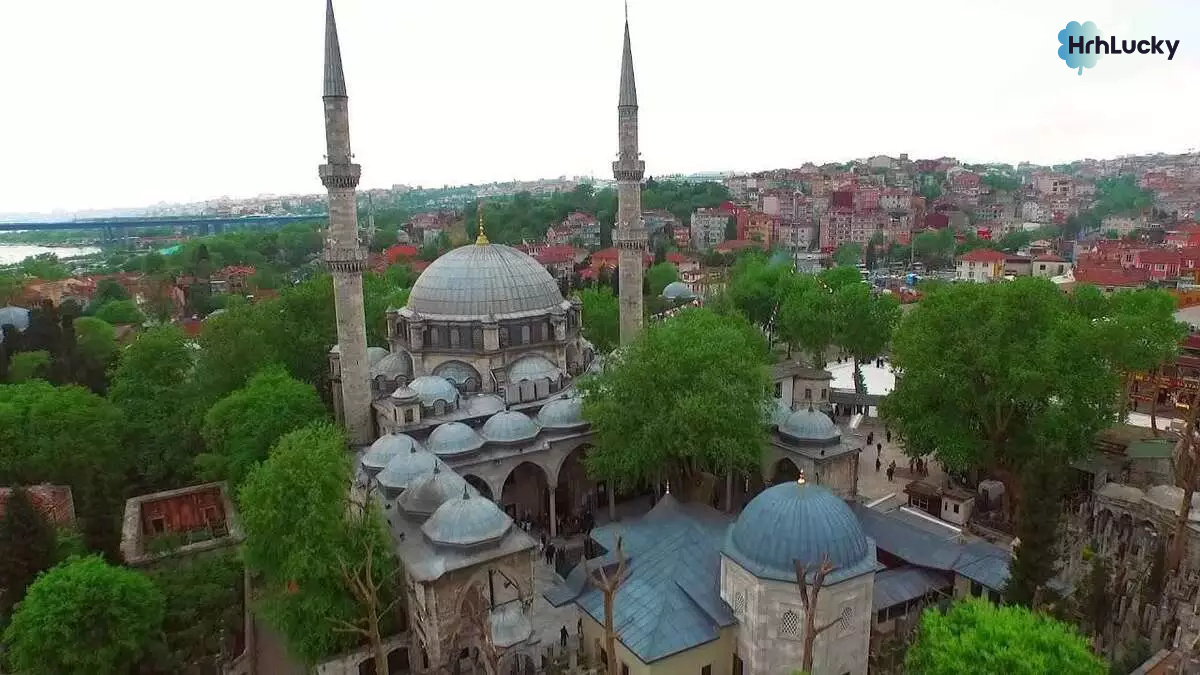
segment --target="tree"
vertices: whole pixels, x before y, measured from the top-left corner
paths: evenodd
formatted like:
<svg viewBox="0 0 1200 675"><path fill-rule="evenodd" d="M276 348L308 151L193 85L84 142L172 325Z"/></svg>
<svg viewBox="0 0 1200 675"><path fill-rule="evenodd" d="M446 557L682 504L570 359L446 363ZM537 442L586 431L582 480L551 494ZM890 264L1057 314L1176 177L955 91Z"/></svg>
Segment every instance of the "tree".
<svg viewBox="0 0 1200 675"><path fill-rule="evenodd" d="M226 549L206 555L162 561L146 572L165 599L165 612L161 635L149 649L144 663L160 673L188 673L190 668L198 668L205 672L215 672L221 662L231 656L233 637L242 630L243 610L243 567L235 550Z"/></svg>
<svg viewBox="0 0 1200 675"><path fill-rule="evenodd" d="M819 627L816 622L818 610L818 599L827 575L834 571L835 567L830 560L828 554L823 554L819 565L808 567L798 559L794 561L796 578L800 593L804 617L802 672L812 673L813 666L815 640L822 633L840 623L842 619L841 615Z"/></svg>
<svg viewBox="0 0 1200 675"><path fill-rule="evenodd" d="M107 372L112 365L117 355L117 347L115 329L103 320L92 317L81 317L72 322L75 334L75 355L72 380L78 384L86 386L94 392L103 395L107 388Z"/></svg>
<svg viewBox="0 0 1200 675"><path fill-rule="evenodd" d="M137 572L108 565L98 557L72 558L40 576L30 587L24 601L20 604L4 634L5 641L9 646L8 658L13 668L21 673L53 673L65 675L85 675L129 672L163 624L164 597L149 579Z"/></svg>
<svg viewBox="0 0 1200 675"><path fill-rule="evenodd" d="M781 264L773 264L764 254L757 252L750 252L740 257L734 266L727 292L734 305L753 323L765 330L770 327L780 301L781 295L787 285L786 281L792 273L788 266Z"/></svg>
<svg viewBox="0 0 1200 675"><path fill-rule="evenodd" d="M256 305L242 304L228 308L221 314L207 319L199 340L200 348L197 354L194 378L197 406L195 412L199 415L218 400L242 387L256 373L268 365L281 362L273 343L278 339L279 309L274 300ZM325 329L324 316L309 319L311 330L295 335L304 348L298 345L294 353L311 356L310 345L311 333ZM323 352L315 364L309 364L310 368L326 369Z"/></svg>
<svg viewBox="0 0 1200 675"><path fill-rule="evenodd" d="M113 382L109 395L113 403L123 411L125 419L123 438L136 467L143 488L151 490L179 487L192 478L192 460L199 448L198 428L193 419L194 398L190 383L196 358L184 334L176 326L154 326L143 333L122 352L113 374Z"/></svg>
<svg viewBox="0 0 1200 675"><path fill-rule="evenodd" d="M0 622L23 597L28 587L39 573L53 566L56 542L54 529L38 511L24 488L16 487L11 490L5 504L4 515L0 523Z"/></svg>
<svg viewBox="0 0 1200 675"><path fill-rule="evenodd" d="M833 259L836 264L840 266L856 266L863 260L863 247L859 244L852 242L841 244L833 254Z"/></svg>
<svg viewBox="0 0 1200 675"><path fill-rule="evenodd" d="M627 578L626 573L627 560L623 550L622 539L618 536L616 544L617 565L611 576L601 567L593 571L584 560L585 571L589 584L599 590L603 597L605 644L605 652L608 656L608 675L618 675L618 660L615 645L617 637L614 618L614 608L616 593Z"/></svg>
<svg viewBox="0 0 1200 675"><path fill-rule="evenodd" d="M876 294L865 284L858 283L841 287L834 293L832 302L834 342L853 358L856 395L866 394L861 364L877 357L887 348L900 317L900 306L894 295Z"/></svg>
<svg viewBox="0 0 1200 675"><path fill-rule="evenodd" d="M900 373L893 391L882 404L882 414L893 430L897 432L910 456L933 455L950 470L983 470L1005 482L1007 512L1012 517L1020 500L1020 472L1040 459L1059 467L1091 452L1094 436L1113 421L1119 383L1104 359L1095 324L1072 310L1066 298L1050 281L1025 277L1005 284L951 284L933 288L900 324L893 341L891 359Z"/></svg>
<svg viewBox="0 0 1200 675"><path fill-rule="evenodd" d="M25 258L19 265L19 270L26 276L45 281L53 281L65 279L70 276L70 272L61 262L57 255L53 253L44 253Z"/></svg>
<svg viewBox="0 0 1200 675"><path fill-rule="evenodd" d="M0 307L4 306L8 306L15 302L20 298L24 284L23 275L12 272L0 272Z"/></svg>
<svg viewBox="0 0 1200 675"><path fill-rule="evenodd" d="M949 228L940 230L922 232L913 237L912 248L912 254L917 258L929 269L935 269L949 263L955 253L955 241L954 234Z"/></svg>
<svg viewBox="0 0 1200 675"><path fill-rule="evenodd" d="M1156 416L1158 389L1158 369L1177 358L1180 343L1187 334L1186 324L1175 320L1176 300L1163 290L1136 290L1126 293L1115 294L1107 300L1107 308L1100 313L1098 323L1107 358L1122 377L1122 396L1119 413L1124 416L1127 410L1135 375L1142 373L1152 375L1153 385L1151 413Z"/></svg>
<svg viewBox="0 0 1200 675"><path fill-rule="evenodd" d="M109 302L118 301L131 300L130 296L127 290L114 280L110 278L106 278L97 282L96 290L93 294L89 304L93 308L97 308Z"/></svg>
<svg viewBox="0 0 1200 675"><path fill-rule="evenodd" d="M584 415L594 426L596 445L585 460L590 475L626 487L650 483L660 476L694 478L703 473L719 475L735 471L756 472L766 434L762 416L770 401L765 347L760 333L738 316L720 316L706 309L685 309L670 320L650 325L597 375L582 382Z"/></svg>
<svg viewBox="0 0 1200 675"><path fill-rule="evenodd" d="M329 424L319 424L296 430L282 437L271 451L267 460L252 470L241 489L239 500L247 538L244 550L245 564L261 578L261 611L263 618L285 637L292 652L310 664L355 644L355 638L365 637L374 649L377 672L387 673L381 635L387 631L397 592L393 586L396 569L380 514L371 502L350 496L351 470L342 433Z"/></svg>
<svg viewBox="0 0 1200 675"><path fill-rule="evenodd" d="M1017 544L1010 569L1010 578L1005 589L1005 596L1009 602L1036 609L1041 607L1042 591L1056 573L1056 564L1059 558L1057 547L1061 512L1061 504L1066 466L1058 463L1052 457L1035 460L1024 468L1021 481L1025 488L1026 502L1023 508L1033 516L1020 518L1017 523Z"/></svg>
<svg viewBox="0 0 1200 675"><path fill-rule="evenodd" d="M14 384L26 382L37 379L46 380L49 376L52 358L47 351L39 350L33 351L18 352L11 357L9 365L8 382Z"/></svg>
<svg viewBox="0 0 1200 675"><path fill-rule="evenodd" d="M780 337L789 345L789 358L794 347L808 354L815 368L824 368L826 351L834 342L835 321L833 295L825 285L813 276L798 275L785 294L779 310L778 324Z"/></svg>
<svg viewBox="0 0 1200 675"><path fill-rule="evenodd" d="M266 368L251 379L246 386L220 400L207 411L201 431L208 451L196 459L204 480L226 480L236 489L255 465L265 460L271 447L285 434L326 418L326 411L315 389L310 385L292 378L281 366Z"/></svg>
<svg viewBox="0 0 1200 675"><path fill-rule="evenodd" d="M916 641L907 652L905 672L915 675L959 675L1004 673L1014 675L1055 673L1059 675L1101 675L1107 671L1104 663L1091 652L1085 639L1068 625L1018 606L1001 607L980 599L970 599L956 604L944 615L934 607L923 613Z"/></svg>
<svg viewBox="0 0 1200 675"><path fill-rule="evenodd" d="M646 280L649 287L648 295L655 296L659 296L668 284L679 280L679 275L678 270L674 264L662 262L649 268L646 273Z"/></svg>
<svg viewBox="0 0 1200 675"><path fill-rule="evenodd" d="M1081 613L1085 624L1096 637L1103 640L1112 616L1113 597L1109 587L1111 580L1111 572L1108 567L1106 559L1102 556L1093 554L1090 568L1085 585L1085 593L1082 599Z"/></svg>
<svg viewBox="0 0 1200 675"><path fill-rule="evenodd" d="M582 305L582 328L584 336L603 354L615 349L619 342L619 308L617 299L609 288L602 286L586 288L581 291L580 298Z"/></svg>
<svg viewBox="0 0 1200 675"><path fill-rule="evenodd" d="M114 300L99 306L93 314L94 317L113 325L125 325L130 324L139 325L144 323L146 319L133 300Z"/></svg>

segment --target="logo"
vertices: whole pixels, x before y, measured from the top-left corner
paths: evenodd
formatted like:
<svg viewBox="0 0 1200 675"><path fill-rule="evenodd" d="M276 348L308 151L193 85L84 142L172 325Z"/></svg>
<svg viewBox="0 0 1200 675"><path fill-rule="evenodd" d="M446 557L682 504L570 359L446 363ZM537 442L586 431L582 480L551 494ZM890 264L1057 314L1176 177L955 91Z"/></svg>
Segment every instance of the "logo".
<svg viewBox="0 0 1200 675"><path fill-rule="evenodd" d="M1094 22L1089 21L1082 23L1071 21L1058 34L1059 47L1058 56L1070 67L1078 70L1078 74L1082 75L1083 68L1094 68L1102 55L1137 54L1167 55L1167 60L1172 60L1179 45L1179 40L1170 41L1152 36L1148 39L1118 40L1116 36L1106 38Z"/></svg>

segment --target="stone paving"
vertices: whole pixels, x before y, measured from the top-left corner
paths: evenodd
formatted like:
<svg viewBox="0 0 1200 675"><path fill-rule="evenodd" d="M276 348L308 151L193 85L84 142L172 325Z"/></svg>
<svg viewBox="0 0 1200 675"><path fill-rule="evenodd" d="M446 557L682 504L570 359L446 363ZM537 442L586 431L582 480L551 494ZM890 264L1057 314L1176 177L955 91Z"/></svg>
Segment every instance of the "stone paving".
<svg viewBox="0 0 1200 675"><path fill-rule="evenodd" d="M575 603L568 603L558 608L551 606L543 596L544 592L561 581L554 569L540 558L535 563L534 580L533 629L535 638L539 640L542 646L548 646L559 643L561 629L565 626L573 639L576 637L578 617Z"/></svg>
<svg viewBox="0 0 1200 675"><path fill-rule="evenodd" d="M886 497L891 494L903 495L904 485L918 477L914 471L910 471L908 457L904 454L895 437L889 443L886 439L885 427L879 418L865 417L858 428L852 431L844 429L844 434L861 442L864 448L860 458L858 492L868 502ZM937 462L929 462L929 475L923 479L933 484L944 485L945 476ZM869 432L874 432L874 441L883 445L880 456L881 466L877 472L875 464L877 451L874 445L866 448L866 439ZM886 473L887 465L895 460L897 468L893 481L889 482ZM838 422L845 423L844 418Z"/></svg>

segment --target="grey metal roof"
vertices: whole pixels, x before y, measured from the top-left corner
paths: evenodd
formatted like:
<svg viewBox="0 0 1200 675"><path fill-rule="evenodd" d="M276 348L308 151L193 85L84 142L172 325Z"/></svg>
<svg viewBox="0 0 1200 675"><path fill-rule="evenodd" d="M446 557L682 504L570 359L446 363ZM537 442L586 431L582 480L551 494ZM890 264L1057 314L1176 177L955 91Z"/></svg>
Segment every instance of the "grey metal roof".
<svg viewBox="0 0 1200 675"><path fill-rule="evenodd" d="M620 85L619 101L618 105L622 107L637 106L637 99L629 26L627 17L624 28L624 38L622 55Z"/></svg>
<svg viewBox="0 0 1200 675"><path fill-rule="evenodd" d="M489 441L502 443L528 440L536 437L540 430L537 424L526 415L516 411L502 411L489 418L484 424L481 430L481 435Z"/></svg>
<svg viewBox="0 0 1200 675"><path fill-rule="evenodd" d="M420 444L410 437L403 434L388 434L381 437L374 442L363 456L361 462L362 467L370 473L380 472L398 455L411 453L414 449L420 450Z"/></svg>
<svg viewBox="0 0 1200 675"><path fill-rule="evenodd" d="M605 530L608 534L622 533L627 561L627 578L618 590L614 605L614 622L620 641L643 662L650 663L716 639L721 628L733 625L734 617L719 594L721 536L729 521L727 517L705 506L681 504L668 494L644 517L634 522L613 524ZM566 581L544 594L548 601L558 606L571 600L596 620L603 622L604 614L603 596L586 580L582 562ZM591 561L592 566L616 564L615 554L609 554Z"/></svg>
<svg viewBox="0 0 1200 675"><path fill-rule="evenodd" d="M507 375L510 382L519 382L529 380L547 379L556 381L564 375L563 371L547 358L539 354L526 354L509 365Z"/></svg>
<svg viewBox="0 0 1200 675"><path fill-rule="evenodd" d="M841 432L829 416L818 410L814 410L811 406L792 412L779 426L779 432L796 441L814 443L832 443L840 440Z"/></svg>
<svg viewBox="0 0 1200 675"><path fill-rule="evenodd" d="M367 352L368 358L368 362L370 365L374 365L380 361L380 360L389 355L388 349L381 347L368 347Z"/></svg>
<svg viewBox="0 0 1200 675"><path fill-rule="evenodd" d="M406 513L418 518L430 516L445 502L457 498L461 498L462 490L468 485L464 479L450 469L443 469L439 462L433 468L432 473L410 483L406 490L397 498L397 505Z"/></svg>
<svg viewBox="0 0 1200 675"><path fill-rule="evenodd" d="M461 498L448 500L438 507L423 525L422 530L432 542L439 545L463 547L480 545L497 541L506 534L513 524L513 520L492 501L476 494L468 484L464 484Z"/></svg>
<svg viewBox="0 0 1200 675"><path fill-rule="evenodd" d="M405 350L398 348L390 353L383 349L384 355L377 359L371 359L371 365L369 371L371 379L381 375L390 379L394 379L400 376L410 376L413 371L412 358Z"/></svg>
<svg viewBox="0 0 1200 675"><path fill-rule="evenodd" d="M582 398L575 396L571 396L549 402L538 411L537 422L544 428L570 428L584 425L588 422L582 418Z"/></svg>
<svg viewBox="0 0 1200 675"><path fill-rule="evenodd" d="M327 9L325 43L324 80L323 97L346 97L347 93L332 0L327 0Z"/></svg>
<svg viewBox="0 0 1200 675"><path fill-rule="evenodd" d="M455 249L438 258L420 275L410 292L407 309L425 316L437 316L479 320L535 315L560 307L564 301L557 283L541 264L528 255L510 247L498 244L472 244Z"/></svg>
<svg viewBox="0 0 1200 675"><path fill-rule="evenodd" d="M512 600L493 609L490 613L490 622L493 644L502 649L527 640L532 633L533 628L530 614L519 600Z"/></svg>
<svg viewBox="0 0 1200 675"><path fill-rule="evenodd" d="M492 394L479 394L460 400L461 404L471 416L478 416L491 415L506 409L506 404L503 399L496 395Z"/></svg>
<svg viewBox="0 0 1200 675"><path fill-rule="evenodd" d="M802 484L790 481L769 488L751 500L730 529L725 541L724 553L757 577L785 581L795 581L795 560L815 570L825 554L836 568L826 578L828 583L835 583L872 571L875 561L875 549L850 507L840 498L825 488L810 482Z"/></svg>
<svg viewBox="0 0 1200 675"><path fill-rule="evenodd" d="M408 577L416 581L426 582L435 580L452 571L474 567L486 562L535 548L538 544L531 536L519 528L512 528L498 541L492 544L465 548L441 546L433 543L423 533L418 519L410 519L392 512L387 517L392 533L397 556L403 563Z"/></svg>
<svg viewBox="0 0 1200 675"><path fill-rule="evenodd" d="M436 427L427 439L426 443L430 451L441 457L448 458L471 453L480 449L484 444L484 440L472 427L460 422L447 422Z"/></svg>
<svg viewBox="0 0 1200 675"><path fill-rule="evenodd" d="M421 450L414 446L409 452L399 454L393 457L378 475L377 480L382 487L392 490L403 490L422 476L433 471L437 465L437 458L431 453Z"/></svg>
<svg viewBox="0 0 1200 675"><path fill-rule="evenodd" d="M2 327L5 325L12 325L18 332L24 332L28 328L30 320L30 310L21 307L11 306L0 307L0 342L3 342L3 334Z"/></svg>
<svg viewBox="0 0 1200 675"><path fill-rule="evenodd" d="M429 375L415 378L409 383L408 387L417 393L423 406L433 406L436 401L440 400L448 404L455 403L459 398L458 390L448 379L438 376Z"/></svg>
<svg viewBox="0 0 1200 675"><path fill-rule="evenodd" d="M877 572L874 579L873 598L873 608L875 612L919 598L932 591L953 588L953 578L945 573L914 566L904 566Z"/></svg>
<svg viewBox="0 0 1200 675"><path fill-rule="evenodd" d="M684 283L679 281L675 281L667 285L660 295L667 300L690 300L696 297L694 292Z"/></svg>

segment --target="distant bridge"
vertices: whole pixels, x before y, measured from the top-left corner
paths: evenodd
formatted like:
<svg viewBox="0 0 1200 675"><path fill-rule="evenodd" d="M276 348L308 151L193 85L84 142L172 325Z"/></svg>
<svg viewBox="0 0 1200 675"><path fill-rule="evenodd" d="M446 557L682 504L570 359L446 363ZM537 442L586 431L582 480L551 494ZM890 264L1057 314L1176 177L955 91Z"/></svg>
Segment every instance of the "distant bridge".
<svg viewBox="0 0 1200 675"><path fill-rule="evenodd" d="M327 220L327 214L300 215L219 217L197 216L145 217L122 217L33 222L0 222L0 232L9 231L97 230L103 230L105 240L124 238L130 230L156 228L179 228L197 235L204 235L223 232L226 227L263 227L284 225L289 223L323 221Z"/></svg>

